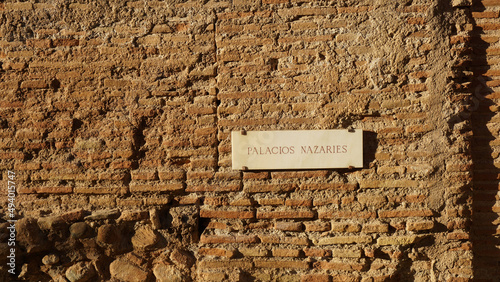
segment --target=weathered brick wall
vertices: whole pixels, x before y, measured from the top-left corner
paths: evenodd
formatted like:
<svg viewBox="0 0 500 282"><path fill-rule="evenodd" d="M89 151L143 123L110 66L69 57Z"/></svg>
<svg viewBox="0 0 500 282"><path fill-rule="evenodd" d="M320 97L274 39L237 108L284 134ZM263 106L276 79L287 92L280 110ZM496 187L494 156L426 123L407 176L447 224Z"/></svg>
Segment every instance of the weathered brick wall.
<svg viewBox="0 0 500 282"><path fill-rule="evenodd" d="M466 281L475 278L493 282L499 276L498 165L496 161L496 82L499 1L443 1L439 0L375 1L238 0L228 1L60 1L5 2L0 4L0 167L2 171L1 199L7 199L8 171L15 171L17 228L16 275L24 280L85 281L90 280L157 281L401 281ZM334 129L351 127L364 130L364 169L354 169L241 172L231 169L230 131L237 130L291 130ZM0 271L8 280L8 208L2 205Z"/></svg>

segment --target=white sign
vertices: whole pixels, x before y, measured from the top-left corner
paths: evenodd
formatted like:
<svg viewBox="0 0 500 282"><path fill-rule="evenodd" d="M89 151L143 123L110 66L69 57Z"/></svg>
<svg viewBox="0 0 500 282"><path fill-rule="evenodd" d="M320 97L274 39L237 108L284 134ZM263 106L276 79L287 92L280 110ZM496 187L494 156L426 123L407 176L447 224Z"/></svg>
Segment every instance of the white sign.
<svg viewBox="0 0 500 282"><path fill-rule="evenodd" d="M359 168L363 167L363 131L359 130L311 130L289 131L233 131L231 135L232 149L232 168L239 170L261 170L284 169L294 169L347 168L352 167Z"/></svg>

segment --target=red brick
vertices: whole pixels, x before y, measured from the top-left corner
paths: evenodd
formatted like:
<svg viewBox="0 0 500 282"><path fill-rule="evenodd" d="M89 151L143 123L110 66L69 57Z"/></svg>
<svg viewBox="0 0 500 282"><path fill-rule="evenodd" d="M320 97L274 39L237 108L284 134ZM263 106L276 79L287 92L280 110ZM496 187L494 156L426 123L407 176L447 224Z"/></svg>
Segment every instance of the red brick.
<svg viewBox="0 0 500 282"><path fill-rule="evenodd" d="M302 269L309 269L309 263L304 261L297 261L275 260L255 260L254 263L256 268L277 268L281 269L281 268Z"/></svg>
<svg viewBox="0 0 500 282"><path fill-rule="evenodd" d="M227 206L228 204L228 199L224 197L205 197L205 198L203 202L204 205L215 206Z"/></svg>
<svg viewBox="0 0 500 282"><path fill-rule="evenodd" d="M257 219L301 219L314 218L316 214L312 211L298 211L300 210L294 211L259 211L258 209L256 216Z"/></svg>
<svg viewBox="0 0 500 282"><path fill-rule="evenodd" d="M132 180L154 180L158 179L158 177L156 171L133 171L132 170L131 175Z"/></svg>
<svg viewBox="0 0 500 282"><path fill-rule="evenodd" d="M277 120L274 118L259 118L257 119L247 119L227 120L220 120L219 123L220 126L228 127L232 127L239 126L237 127L246 126L267 125L277 124Z"/></svg>
<svg viewBox="0 0 500 282"><path fill-rule="evenodd" d="M210 179L214 177L215 173L212 171L189 171L191 172L187 172L187 178L188 180L195 179Z"/></svg>
<svg viewBox="0 0 500 282"><path fill-rule="evenodd" d="M321 232L330 231L331 229L331 223L329 222L304 222L306 232Z"/></svg>
<svg viewBox="0 0 500 282"><path fill-rule="evenodd" d="M35 162L32 162L28 163L16 163L14 166L15 170L39 170L41 167L40 163Z"/></svg>
<svg viewBox="0 0 500 282"><path fill-rule="evenodd" d="M317 248L305 248L304 250L305 256L312 257L331 257L332 255L332 251L330 250L326 250L322 248L321 249Z"/></svg>
<svg viewBox="0 0 500 282"><path fill-rule="evenodd" d="M0 159L14 159L23 160L24 158L24 153L20 152L0 152Z"/></svg>
<svg viewBox="0 0 500 282"><path fill-rule="evenodd" d="M500 30L500 24L498 23L480 23L476 25L479 28L486 31L487 30Z"/></svg>
<svg viewBox="0 0 500 282"><path fill-rule="evenodd" d="M234 253L234 251L230 251L225 249L219 248L200 248L198 254L201 256L211 256L226 257L230 258Z"/></svg>
<svg viewBox="0 0 500 282"><path fill-rule="evenodd" d="M275 206L279 206L284 205L284 203L285 199L281 198L262 198L257 200L260 205L266 206L264 205Z"/></svg>
<svg viewBox="0 0 500 282"><path fill-rule="evenodd" d="M235 184L223 184L225 185L217 184L194 185L196 186L187 185L186 192L234 192L241 191L241 185L242 184L239 183Z"/></svg>
<svg viewBox="0 0 500 282"><path fill-rule="evenodd" d="M366 262L355 262L333 261L327 262L323 261L321 262L316 262L313 264L313 268L319 269L330 270L334 270L353 271L361 271L365 270L368 266Z"/></svg>
<svg viewBox="0 0 500 282"><path fill-rule="evenodd" d="M301 282L330 282L330 276L326 274L305 274L307 275L302 275L301 280Z"/></svg>
<svg viewBox="0 0 500 282"><path fill-rule="evenodd" d="M497 11L488 11L484 12L472 12L472 17L475 18L498 18L499 16L499 12Z"/></svg>
<svg viewBox="0 0 500 282"><path fill-rule="evenodd" d="M36 187L33 189L37 192L35 193L44 194L68 194L73 193L73 187L63 186L61 187Z"/></svg>
<svg viewBox="0 0 500 282"><path fill-rule="evenodd" d="M425 25L426 23L426 22L425 18L419 17L416 17L412 18L408 18L407 21L408 24L419 25Z"/></svg>
<svg viewBox="0 0 500 282"><path fill-rule="evenodd" d="M265 4L275 4L288 3L291 1L289 0L263 0L262 3Z"/></svg>
<svg viewBox="0 0 500 282"><path fill-rule="evenodd" d="M245 192L252 193L257 193L276 192L274 193L281 192L289 192L297 189L298 188L296 184L248 184L250 185L245 185L244 190Z"/></svg>
<svg viewBox="0 0 500 282"><path fill-rule="evenodd" d="M248 257L266 257L269 255L269 251L266 249L259 248L253 247L241 247L237 249L243 256Z"/></svg>
<svg viewBox="0 0 500 282"><path fill-rule="evenodd" d="M309 183L305 184L301 184L299 189L306 190L331 190L350 191L354 191L357 187L357 185L353 184L333 183Z"/></svg>
<svg viewBox="0 0 500 282"><path fill-rule="evenodd" d="M53 45L57 47L57 46L61 46L68 47L78 46L80 43L78 39L54 39L53 41Z"/></svg>
<svg viewBox="0 0 500 282"><path fill-rule="evenodd" d="M168 180L182 180L184 177L184 172L180 171L160 171L159 170L158 175L161 181Z"/></svg>
<svg viewBox="0 0 500 282"><path fill-rule="evenodd" d="M275 235L267 235L261 234L263 235L259 235L259 237L262 243L280 244L301 245L308 245L310 244L310 240L308 238L304 237L294 237Z"/></svg>
<svg viewBox="0 0 500 282"><path fill-rule="evenodd" d="M385 233L389 232L389 225L385 223L370 223L372 224L367 224L363 225L362 230L362 232L369 233Z"/></svg>
<svg viewBox="0 0 500 282"><path fill-rule="evenodd" d="M199 262L199 266L201 269L206 268L238 268L249 269L253 267L253 264L250 262L242 260L226 260L222 261L216 260L211 260L209 261L203 261Z"/></svg>
<svg viewBox="0 0 500 282"><path fill-rule="evenodd" d="M418 221L414 222L407 222L407 230L410 231L417 231L432 230L434 227L434 221Z"/></svg>
<svg viewBox="0 0 500 282"><path fill-rule="evenodd" d="M371 218L375 218L377 213L373 212L368 212L362 211L364 212L344 211L318 211L318 218L322 219L326 219L347 218L366 218L364 219Z"/></svg>
<svg viewBox="0 0 500 282"><path fill-rule="evenodd" d="M111 162L110 167L112 169L128 169L132 168L133 164L133 162L131 161L118 160L116 161Z"/></svg>
<svg viewBox="0 0 500 282"><path fill-rule="evenodd" d="M243 179L247 180L248 179L267 179L269 176L269 172L244 172L243 175Z"/></svg>
<svg viewBox="0 0 500 282"><path fill-rule="evenodd" d="M408 92L420 92L428 90L426 84L410 84L408 85L403 86L403 91Z"/></svg>
<svg viewBox="0 0 500 282"><path fill-rule="evenodd" d="M447 239L449 240L468 240L470 239L470 235L468 233L455 231L456 232L450 233L447 235Z"/></svg>
<svg viewBox="0 0 500 282"><path fill-rule="evenodd" d="M207 229L228 229L228 225L226 223L218 222L211 221L211 223L210 221L207 227Z"/></svg>
<svg viewBox="0 0 500 282"><path fill-rule="evenodd" d="M325 170L318 170L316 171L297 171L277 172L272 172L270 176L274 179L281 179L300 178L308 178L308 179L317 177L320 178L328 177L329 171Z"/></svg>
<svg viewBox="0 0 500 282"><path fill-rule="evenodd" d="M311 207L312 205L312 200L308 199L286 199L285 202L285 206L296 206L307 207Z"/></svg>
<svg viewBox="0 0 500 282"><path fill-rule="evenodd" d="M479 3L477 4L483 5L487 7L494 6L500 6L500 1L498 0L482 0L477 2Z"/></svg>
<svg viewBox="0 0 500 282"><path fill-rule="evenodd" d="M276 222L274 228L278 230L287 231L294 231L298 232L303 230L303 226L301 222L284 222L278 221L280 222Z"/></svg>

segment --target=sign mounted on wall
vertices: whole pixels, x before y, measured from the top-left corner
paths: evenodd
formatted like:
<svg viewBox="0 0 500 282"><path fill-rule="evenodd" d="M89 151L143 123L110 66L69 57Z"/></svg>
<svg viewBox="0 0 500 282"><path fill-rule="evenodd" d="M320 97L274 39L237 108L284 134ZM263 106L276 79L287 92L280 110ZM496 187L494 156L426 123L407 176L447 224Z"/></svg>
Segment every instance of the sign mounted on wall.
<svg viewBox="0 0 500 282"><path fill-rule="evenodd" d="M289 131L233 131L231 135L232 151L232 168L239 170L268 170L291 169L318 169L341 168L363 168L363 131L359 130L311 130Z"/></svg>

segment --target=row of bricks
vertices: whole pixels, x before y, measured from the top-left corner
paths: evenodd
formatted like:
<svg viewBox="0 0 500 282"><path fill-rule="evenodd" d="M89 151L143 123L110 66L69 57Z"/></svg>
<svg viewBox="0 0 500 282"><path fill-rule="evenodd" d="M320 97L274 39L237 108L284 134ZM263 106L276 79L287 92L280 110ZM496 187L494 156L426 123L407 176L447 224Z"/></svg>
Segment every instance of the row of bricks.
<svg viewBox="0 0 500 282"><path fill-rule="evenodd" d="M310 239L306 237L283 237L282 240L277 240L272 236L262 235L258 235L255 243L272 243L277 244L300 245L310 246L311 245L318 245L322 246L331 245L367 244L371 244L375 241L372 236L363 235L359 236L338 236L331 238ZM377 246L391 246L396 245L401 246L414 244L422 240L429 238L429 235L399 235L395 236L391 236L379 237L376 241ZM224 236L207 236L199 242L210 244L233 243L249 243L245 242L234 241L234 236L230 235ZM470 240L470 235L468 231L458 230L447 234L445 239L452 241L466 241ZM492 235L498 234L498 230L497 232L488 232L483 234ZM249 240L253 238L245 238Z"/></svg>
<svg viewBox="0 0 500 282"><path fill-rule="evenodd" d="M320 194L318 194L311 198L287 198L289 197L293 197L293 194L287 194L286 199L284 195L282 197L244 198L231 199L231 198L221 196L213 197L208 196L203 199L203 203L208 206L252 206L257 204L264 206L300 206L307 207L328 205L332 204L337 205L341 204L346 205L352 204L357 202L365 206L380 206L386 203L390 203L392 204L405 202L406 203L422 203L427 199L427 195L417 194L413 194L404 196L396 195L383 196L376 193L363 193L357 192L355 196L342 194L331 197Z"/></svg>
<svg viewBox="0 0 500 282"><path fill-rule="evenodd" d="M295 184L274 184L244 185L239 181L224 181L224 185L207 183L203 184L186 182L186 192L236 192L243 191L250 194L263 193L281 193L319 191L342 191L346 192L355 191L355 185L311 183L299 185ZM30 180L37 181L57 180L64 181L75 181L80 185L90 184L90 181L114 181L119 182L128 179L127 173L101 172L97 174L93 173L81 173L75 172L63 173L56 171L52 173L36 173L30 176ZM135 192L183 190L185 185L181 182L177 183L170 183L169 178L165 177L160 181L156 181L152 183L132 182L129 186L131 191ZM360 195L357 199L365 204L378 205L383 204L389 201L394 202L402 202L404 199L410 203L417 203L421 202L425 199L425 195L416 194L403 197L398 196L386 198L382 196L380 197L370 198ZM388 184L379 184L370 187L362 185L360 189L384 188L388 189L409 188L415 189L421 186L419 181L417 185L403 185L399 180L397 185L387 182ZM315 205L321 205L335 203L339 203L339 198L331 198L333 199L316 200L311 204ZM284 201L279 198L260 199L259 202L269 205L276 205ZM355 198L348 197L341 202L347 204L353 202ZM215 204L217 200L224 200L223 199L207 199ZM307 206L310 203L301 201L301 205ZM68 189L72 187L59 187L62 189ZM92 189L97 193L101 190L98 189ZM49 188L40 187L39 189L49 189ZM287 203L293 203L290 199ZM126 165L120 165L121 168ZM458 180L455 176L453 179Z"/></svg>
<svg viewBox="0 0 500 282"><path fill-rule="evenodd" d="M279 99L299 97L305 95L300 93L292 91L275 91L271 92L267 91L249 92L239 91L241 92L221 92L217 95L217 99L221 101L222 103L227 102L234 100L257 99L261 99L265 100L272 99ZM405 92L420 92L427 91L426 84L421 83L419 84L409 84L402 87L398 89L394 89L394 91L402 90ZM429 72L412 72L410 76L421 78L429 76ZM365 94L379 95L381 91L373 91L373 93L362 93ZM343 97L343 94L347 95L351 95L353 94L341 93L340 92L339 97ZM310 98L320 97L320 95L316 94ZM294 101L294 103L290 103L291 105L296 104L301 102ZM320 103L320 101L316 102L305 102L308 103ZM355 93L356 89L351 92ZM401 113L397 114L401 116Z"/></svg>
<svg viewBox="0 0 500 282"><path fill-rule="evenodd" d="M310 269L303 273L287 274L278 277L279 281L298 282L350 282L373 281L389 281L395 277L391 274L373 274L360 276L358 273L352 273L346 274L341 270L328 270L329 274L312 274ZM205 281L209 282L228 281L228 277L232 277L231 274L227 275L223 272L218 271L218 269L214 269L215 271L210 272L208 271L200 272L199 277ZM257 271L252 276L259 280L256 281L270 281L276 276L263 271ZM384 265L374 264L373 269L376 270L387 267ZM449 280L446 282L463 282L468 280ZM266 1L283 1L281 0L263 0Z"/></svg>
<svg viewBox="0 0 500 282"><path fill-rule="evenodd" d="M166 126L165 131L170 134L175 133L176 126L182 126L185 132L191 133L193 137L188 141L185 137L173 138L160 141L157 136L152 135L145 137L146 144L157 146L159 152L163 151L167 152L170 157L183 157L190 156L209 155L213 153L214 147L219 142L215 138L215 134L219 135L219 140L227 139L228 133L218 133L214 127L208 127L200 122L212 123L213 119L208 112L203 110L209 117L195 124L197 120L186 118L188 119L178 121L172 120L170 125ZM70 127L58 129L54 129L55 125L43 124L29 124L30 129L20 129L15 132L11 129L5 130L0 130L0 137L8 141L10 139L17 144L11 147L18 147L18 142L22 142L22 144L37 143L41 142L46 143L46 148L50 147L51 143L64 141L75 150L80 150L84 149L85 141L75 143L73 140L75 134ZM380 142L391 142L391 139L396 139L406 137L413 137L413 134L419 134L431 131L435 128L431 125L415 125L419 121L411 119L411 124L406 124L404 128L398 127L387 128L379 130L378 135ZM267 118L257 119L219 120L218 124L222 126L227 126L234 130L237 126L282 124L295 123L314 123L320 121L318 118L283 118L281 119ZM116 129L107 129L99 132L99 137L108 139L113 138L131 137L135 132L135 127L131 127L120 130ZM121 140L115 141L111 141L101 145L97 149L101 150L109 146L115 148L115 144L121 147L108 152L102 151L103 156L117 150L127 151L127 140ZM218 145L218 153L231 153L231 146L228 144ZM82 156L92 154L84 152L76 152ZM2 146L0 148L5 150L9 146ZM47 137L54 140L48 141L44 141ZM489 136L488 131L485 131L485 137ZM177 125L172 123L182 123L185 125ZM136 113L145 114L147 113L135 111Z"/></svg>
<svg viewBox="0 0 500 282"><path fill-rule="evenodd" d="M364 233L388 233L391 228L395 230L419 231L432 230L435 225L433 221L429 220L414 220L412 221L404 222L396 221L388 223L372 222L361 224L349 222L325 221L304 221L300 222L290 221L278 221L274 222L270 221L260 221L256 223L250 223L244 226L242 230L246 229L251 230L277 230L293 232L328 232L353 233L363 232ZM207 227L207 229L234 230L238 230L238 228L232 226L228 223L212 221ZM464 229L468 226L466 220L456 220L448 222L447 226L449 230Z"/></svg>
<svg viewBox="0 0 500 282"><path fill-rule="evenodd" d="M376 244L377 246L404 245L411 245L431 236L429 235L404 235L382 236L375 240L371 235L353 235L347 236L343 235L330 237L310 238L306 236L284 236L260 234L258 235L202 235L200 239L200 244L231 244L235 243L240 244L255 244L259 243L270 244L278 244L291 245L308 246L349 245L356 244L365 245ZM448 233L451 234L468 234L466 233ZM468 237L460 239L468 239ZM452 240L455 238L448 238Z"/></svg>
<svg viewBox="0 0 500 282"><path fill-rule="evenodd" d="M319 117L315 118L307 117L295 117L265 118L245 118L235 115L228 119L222 119L218 121L218 125L230 130L237 130L242 128L240 127L245 127L247 129L252 129L252 128L266 125L267 126L282 126L294 124L294 125L298 125L302 128L306 129L304 125L322 125L327 123L332 124L325 118ZM436 126L432 125L420 124L421 125L415 124L417 125L412 125L405 129L405 134L409 135L406 137L415 137L411 134L420 134L428 132L432 130ZM391 140L384 140L387 142L391 142ZM365 126L369 128L369 124Z"/></svg>
<svg viewBox="0 0 500 282"><path fill-rule="evenodd" d="M292 232L325 232L354 233L360 232L369 233L386 233L390 230L419 232L417 231L431 230L436 226L434 222L430 220L417 220L413 219L408 221L406 218L392 218L389 223L385 223L378 221L363 223L357 223L338 221L304 221L300 222L290 221L275 221L272 219L268 221L262 220L255 223L249 223L242 226L233 224L234 220L214 219L207 225L207 229L215 229L228 231L261 230L276 230ZM457 218L449 220L446 224L446 228L450 231L468 230L471 225L471 220L464 218ZM493 215L489 215L482 213L481 215L486 217L475 220L475 225L477 221L477 226L489 226Z"/></svg>
<svg viewBox="0 0 500 282"><path fill-rule="evenodd" d="M199 249L199 255L206 257L215 257L231 259L237 259L243 256L248 258L269 257L294 258L303 258L307 257L320 258L332 258L337 259L341 258L347 261L354 259L384 257L388 256L394 259L401 259L404 255L402 252L389 249L368 247L369 248L362 249L358 247L352 248L330 248L326 247L318 248L311 247L299 248L277 248L279 247L266 248L269 246L261 245L260 248L241 247L237 249L233 248L223 248L217 247L211 248L203 247ZM385 261L387 267L394 263L392 262ZM374 264L382 263L384 262L374 262Z"/></svg>
<svg viewBox="0 0 500 282"><path fill-rule="evenodd" d="M194 1L186 3L179 3L172 6L168 3L164 3L160 1L126 1L126 8L139 9L149 8L158 9L164 9L174 7L179 9L196 7L197 8L201 7L199 3L193 3ZM43 10L52 11L56 9L56 5L48 3L40 3L18 2L13 2L9 3L1 3L0 7L0 11L14 12L19 11L34 11ZM92 4L74 3L69 3L68 8L76 13L80 11L99 10L99 8ZM228 7L230 3L222 1L222 3L207 3L204 7L208 10L219 8ZM118 8L123 8L121 4Z"/></svg>
<svg viewBox="0 0 500 282"><path fill-rule="evenodd" d="M134 160L115 160L111 162L101 163L110 165L107 171L94 171L87 173L79 171L81 164L62 165L57 163L44 163L34 162L13 164L14 169L21 171L48 169L44 171L38 171L31 175L31 179L40 181L53 179L58 180L74 180L78 181L91 180L116 180L133 179L132 186L149 186L153 190L156 185L163 185L162 181L175 180L185 180L187 175L188 185L193 189L201 192L216 189L215 184L210 184L210 180L223 181L229 181L226 185L235 186L229 190L241 191L242 187L245 192L252 193L331 190L336 191L353 191L358 189L387 188L418 188L424 183L417 180L406 179L390 180L360 179L358 184L350 183L261 183L249 180L260 180L269 179L269 173L244 173L242 178L249 181L241 182L241 174L237 172L224 172L214 173L213 171L199 172L170 171L148 172L132 170L128 172L120 170L129 169L138 165ZM462 172L467 173L471 168L470 164L454 164L447 166L447 171L457 173ZM383 171L378 170L379 175L405 172L397 167L382 167ZM290 175L271 176L272 179L292 179L309 178L302 175ZM24 153L4 153L0 155L9 158L25 158ZM415 166L415 167L430 170L429 165ZM489 188L489 183L484 181L478 187L485 185ZM91 161L101 165L99 159ZM314 176L320 180L326 176ZM160 160L155 161L151 164L159 164ZM211 163L216 160L210 157ZM414 173L411 169L406 173ZM492 174L490 179L497 177ZM417 168L414 172L420 172ZM411 200L416 201L418 197ZM142 182L144 180L149 182Z"/></svg>
<svg viewBox="0 0 500 282"><path fill-rule="evenodd" d="M263 206L307 207L336 206L342 205L344 208L348 206L355 207L363 207L371 209L383 207L387 205L404 204L419 204L425 202L427 196L423 195L397 196L391 197L377 196L372 199L369 194L359 196L348 196L344 195L340 196L320 198L321 195L314 199L301 199L265 198L261 199L243 198L238 198L230 201L221 197L212 198L212 197L201 198L205 206L213 208L206 210L202 213L208 217L235 218L253 216L252 212L242 212L235 210L219 209L213 210L214 206L250 207ZM123 190L127 190L133 193L145 193L149 192L160 193L171 193L184 191L188 192L192 192L189 186L185 189L183 183L171 183L159 184L154 186L146 185L131 185L127 188L117 179L108 179L115 181L108 185L117 186L113 189L101 189L102 184L96 187L87 189L70 186L42 186L30 185L32 187L20 188L19 193L25 194L36 193L44 194L45 193L64 194L74 192L100 194L107 194L118 189ZM287 211L283 212L261 213L260 217L276 216L284 218L298 216L314 217L314 213L308 212L299 212ZM341 216L348 217L351 213L341 212L321 212L320 215L325 217L330 216ZM205 191L208 192L234 192L227 189L214 190ZM367 217L373 217L374 213L361 213ZM392 217L396 217L396 215L388 215L382 212L383 216ZM77 187L83 184L78 183ZM400 214L403 212L399 212L395 214Z"/></svg>
<svg viewBox="0 0 500 282"><path fill-rule="evenodd" d="M339 258L360 258L372 255L373 249L367 249L366 252L358 248L350 249L343 249L337 248L333 249L315 248L293 249L287 248L272 248L271 250L263 248L254 248L242 247L237 250L233 250L220 248L200 248L199 255L204 256L222 257L231 258L236 258L240 256L249 257L288 257L293 258L316 257L326 258L330 257Z"/></svg>
<svg viewBox="0 0 500 282"><path fill-rule="evenodd" d="M317 218L322 219L353 218L360 218L364 219L375 218L402 218L425 217L433 217L435 213L428 209L412 209L392 210L366 211L335 211L322 209L317 211L306 209L288 209L276 211L268 211L265 209L258 209L257 211L241 210L211 210L203 209L199 212L201 217L223 219L250 219L254 218L261 219L313 219Z"/></svg>
<svg viewBox="0 0 500 282"><path fill-rule="evenodd" d="M375 153L375 159L379 161L383 161L400 160L398 161L408 160L414 162L417 160L421 163L432 157L432 153L425 151L420 151L401 152L381 152ZM13 148L19 147L9 142L8 137L6 135L4 141L5 146L0 147L0 156L4 159L15 159L22 160L26 158L26 156L24 152L17 150L10 150L11 146ZM41 142L40 149L46 149L55 147L56 149L65 148L74 148L74 141L57 141L55 142ZM97 159L107 158L107 154L112 152L101 151L97 151L93 153L87 152L75 151L76 154L82 154L79 156L83 159ZM206 155L208 156L212 154L212 150L204 151L192 151L193 149L186 148L184 154L180 151L170 151L172 152L171 156L191 156ZM262 179L269 178L269 172L246 172L242 175L244 179ZM275 174L272 178L282 178L321 177L323 176L313 175L299 173L295 174L291 172L288 177L285 173L284 175ZM227 147L219 147L218 153L223 154L231 152L229 146L223 145ZM456 167L449 163L448 168L452 171L462 171L463 169L458 166ZM462 162L465 165L470 164L466 157L457 161L457 165L461 165ZM51 167L57 167L57 163L50 163L49 161L47 169ZM175 146L189 146L189 144L178 144ZM387 167L381 170L390 171L391 167ZM112 145L119 147L124 144L119 143ZM164 150L159 151L155 151L155 154L160 153ZM25 145L28 143L25 143L24 149L30 149ZM394 172L398 171L396 165ZM24 165L20 165L21 170ZM38 142L33 142L31 143L35 144ZM384 165L379 166L384 168ZM224 134L224 136L229 134Z"/></svg>
<svg viewBox="0 0 500 282"><path fill-rule="evenodd" d="M199 262L199 266L201 269L224 268L235 268L246 269L263 268L288 269L286 268L295 269L311 269L312 264L314 269L342 270L347 271L358 271L367 270L368 264L366 263L353 262L349 263L343 262L318 262L312 263L301 260L272 260L274 259L260 260L253 260L255 261L241 260L224 260L220 261L216 260L207 260Z"/></svg>

